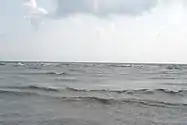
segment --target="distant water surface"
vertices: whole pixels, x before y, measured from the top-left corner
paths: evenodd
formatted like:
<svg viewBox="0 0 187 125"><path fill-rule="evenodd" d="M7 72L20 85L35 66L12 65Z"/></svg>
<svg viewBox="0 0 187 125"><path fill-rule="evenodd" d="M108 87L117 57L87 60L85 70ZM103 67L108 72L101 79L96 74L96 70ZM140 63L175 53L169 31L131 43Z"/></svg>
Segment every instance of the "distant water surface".
<svg viewBox="0 0 187 125"><path fill-rule="evenodd" d="M90 63L61 63L19 62L0 62L0 124L3 125L187 125L187 65L157 64L138 64Z"/></svg>

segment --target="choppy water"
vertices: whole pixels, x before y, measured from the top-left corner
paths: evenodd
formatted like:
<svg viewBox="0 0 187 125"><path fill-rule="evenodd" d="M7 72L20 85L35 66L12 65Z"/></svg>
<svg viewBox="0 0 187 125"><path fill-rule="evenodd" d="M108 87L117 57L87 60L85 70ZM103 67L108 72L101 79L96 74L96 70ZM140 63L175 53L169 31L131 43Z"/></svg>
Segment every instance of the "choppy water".
<svg viewBox="0 0 187 125"><path fill-rule="evenodd" d="M0 65L0 124L3 125L187 125L187 65L168 65L124 64L110 64L88 63L30 63L2 62Z"/></svg>

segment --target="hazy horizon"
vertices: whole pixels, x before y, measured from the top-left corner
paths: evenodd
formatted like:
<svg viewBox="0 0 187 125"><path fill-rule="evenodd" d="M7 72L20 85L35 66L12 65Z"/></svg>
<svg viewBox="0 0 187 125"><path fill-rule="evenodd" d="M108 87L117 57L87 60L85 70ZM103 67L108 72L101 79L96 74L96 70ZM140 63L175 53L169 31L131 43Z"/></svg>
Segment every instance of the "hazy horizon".
<svg viewBox="0 0 187 125"><path fill-rule="evenodd" d="M41 26L37 32L32 30L31 26L29 24L23 17L24 15L22 5L23 0L17 1L5 0L7 1L1 1L0 8L0 25L1 29L0 44L0 60L9 60L13 61L17 60L30 61L50 61L54 62L58 61L63 62L106 62L139 63L187 63L187 59L185 57L185 53L187 53L187 39L186 35L187 27L186 23L187 21L187 3L183 0L168 0L158 1L158 3L151 4L148 0L142 0L141 6L137 9L142 11L141 13L137 13L138 12L134 3L129 4L129 0L125 0L124 6L131 5L130 7L125 10L120 10L120 14L114 7L120 5L116 2L115 4L110 0L110 4L102 2L99 12L104 11L108 16L97 16L91 11L84 13L84 10L78 10L80 9L73 10L74 14L71 14L72 10L68 10L68 16L57 19L46 19L45 24ZM55 12L56 4L50 0L38 0L40 6L47 9L50 12ZM130 15L135 12L136 12L136 15ZM155 0L150 1L155 2Z"/></svg>

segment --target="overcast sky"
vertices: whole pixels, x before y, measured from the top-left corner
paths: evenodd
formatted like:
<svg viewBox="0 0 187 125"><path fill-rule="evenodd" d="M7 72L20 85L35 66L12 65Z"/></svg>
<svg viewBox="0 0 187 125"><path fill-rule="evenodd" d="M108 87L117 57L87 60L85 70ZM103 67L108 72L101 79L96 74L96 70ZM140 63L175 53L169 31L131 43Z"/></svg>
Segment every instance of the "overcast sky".
<svg viewBox="0 0 187 125"><path fill-rule="evenodd" d="M155 0L99 0L94 2L90 0L62 0L61 4L54 0L38 0L39 5L58 17L57 19L46 19L45 24L40 27L38 31L34 31L27 21L23 19L24 13L22 5L23 1L21 0L2 0L0 3L0 60L13 60L62 61L94 61L98 62L102 61L109 62L134 62L139 63L146 62L144 63L155 62L166 62L187 63L187 13L187 5L184 0L161 0L159 1Z"/></svg>

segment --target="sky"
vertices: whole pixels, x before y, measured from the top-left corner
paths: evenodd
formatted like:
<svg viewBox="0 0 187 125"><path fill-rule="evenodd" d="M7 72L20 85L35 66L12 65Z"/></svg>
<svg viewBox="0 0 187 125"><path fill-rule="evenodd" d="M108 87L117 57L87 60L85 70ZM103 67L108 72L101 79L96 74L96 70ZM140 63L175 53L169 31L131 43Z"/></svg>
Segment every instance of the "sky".
<svg viewBox="0 0 187 125"><path fill-rule="evenodd" d="M21 61L53 61L72 62L76 61L83 62L113 62L136 63L187 63L186 53L187 55L187 2L184 0L96 0L62 0L58 4L58 0L39 0L37 1L39 5L47 10L53 17L46 19L44 24L37 31L33 30L31 25L24 18L23 0L5 0L0 2L0 60L9 60L13 61L17 60Z"/></svg>

